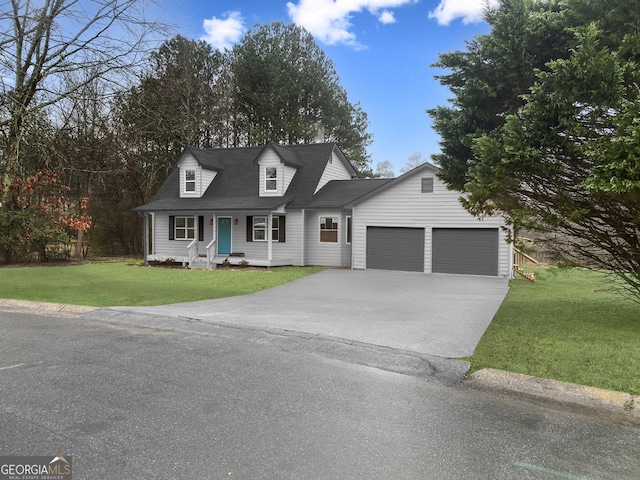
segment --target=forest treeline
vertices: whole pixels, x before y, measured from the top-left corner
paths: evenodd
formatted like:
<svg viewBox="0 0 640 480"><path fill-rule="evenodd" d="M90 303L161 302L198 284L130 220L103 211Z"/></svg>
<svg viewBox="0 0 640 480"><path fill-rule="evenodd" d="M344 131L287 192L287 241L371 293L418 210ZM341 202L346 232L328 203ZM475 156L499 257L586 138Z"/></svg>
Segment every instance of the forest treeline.
<svg viewBox="0 0 640 480"><path fill-rule="evenodd" d="M367 146L371 143L367 116L358 103L351 103L333 64L306 29L277 22L253 27L233 49L219 52L206 43L177 35L152 47L143 40L153 33L156 39L163 33L156 24L150 29L135 12L136 1L130 0L128 21L115 26L118 10L106 16L103 10L70 13L62 7L77 3L70 0L57 0L38 7L15 0L19 8L0 14L0 43L8 54L0 60L3 90L0 94L0 261L50 260L68 254L64 247L77 240L94 255L128 255L141 253L143 240L142 219L130 210L147 202L168 175L183 147L220 148L262 145L269 141L285 144L337 141L361 176L371 174ZM86 27L87 34L61 33L60 26L71 20ZM130 36L118 37L104 33L116 27ZM109 9L115 4L106 0L89 3Z"/></svg>

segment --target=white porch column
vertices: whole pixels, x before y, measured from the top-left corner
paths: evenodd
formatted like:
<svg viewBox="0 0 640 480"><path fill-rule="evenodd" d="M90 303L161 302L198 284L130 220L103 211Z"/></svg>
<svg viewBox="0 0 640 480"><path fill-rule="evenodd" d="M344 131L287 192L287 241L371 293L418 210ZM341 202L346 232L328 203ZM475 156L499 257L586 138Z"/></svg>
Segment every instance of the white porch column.
<svg viewBox="0 0 640 480"><path fill-rule="evenodd" d="M301 251L301 255L300 264L305 267L306 244L306 237L305 233L306 225L306 210L302 208L301 217L301 230L302 228L301 236L302 240Z"/></svg>
<svg viewBox="0 0 640 480"><path fill-rule="evenodd" d="M200 217L197 212L193 212L193 230L195 233L194 232L193 239L197 241L200 237ZM197 251L197 247L196 245L196 249Z"/></svg>
<svg viewBox="0 0 640 480"><path fill-rule="evenodd" d="M143 247L144 257L144 265L148 265L149 263L148 259L149 253L149 212L143 212L144 222L144 243Z"/></svg>
<svg viewBox="0 0 640 480"><path fill-rule="evenodd" d="M351 250L350 269L353 270L354 268L354 240L355 234L354 236L355 227L356 207L354 206L352 207L351 216Z"/></svg>
<svg viewBox="0 0 640 480"><path fill-rule="evenodd" d="M212 215L212 232L213 236L212 238L215 242L214 241L213 253L214 259L217 255L218 246L217 237L217 213L214 212Z"/></svg>
<svg viewBox="0 0 640 480"><path fill-rule="evenodd" d="M271 262L273 257L273 253L272 248L273 248L272 241L272 226L273 214L271 211L268 216L267 240L268 252L267 258L269 262Z"/></svg>

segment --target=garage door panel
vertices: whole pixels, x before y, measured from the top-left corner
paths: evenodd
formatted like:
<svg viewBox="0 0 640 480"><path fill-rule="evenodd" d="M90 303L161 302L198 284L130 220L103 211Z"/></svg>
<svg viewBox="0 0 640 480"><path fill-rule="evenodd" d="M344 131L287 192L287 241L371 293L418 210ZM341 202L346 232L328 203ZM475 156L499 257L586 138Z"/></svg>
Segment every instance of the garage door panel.
<svg viewBox="0 0 640 480"><path fill-rule="evenodd" d="M424 243L425 233L424 229L418 228L384 227L367 227L367 269L380 269L424 272Z"/></svg>
<svg viewBox="0 0 640 480"><path fill-rule="evenodd" d="M498 229L433 228L432 251L433 255L432 272L439 273L468 274L498 276L499 236Z"/></svg>

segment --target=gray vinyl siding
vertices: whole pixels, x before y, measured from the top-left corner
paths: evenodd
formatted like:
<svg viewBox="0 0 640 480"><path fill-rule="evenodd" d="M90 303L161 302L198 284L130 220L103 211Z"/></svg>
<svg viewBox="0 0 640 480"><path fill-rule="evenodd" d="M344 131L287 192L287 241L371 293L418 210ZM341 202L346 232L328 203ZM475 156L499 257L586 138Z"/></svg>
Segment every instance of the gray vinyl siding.
<svg viewBox="0 0 640 480"><path fill-rule="evenodd" d="M307 211L305 219L306 226L305 231L306 238L305 259L305 265L317 265L335 267L349 267L351 262L351 245L346 243L346 237L345 233L346 225L346 216L345 212L338 210L325 210L321 211ZM324 242L320 242L320 217L338 217L338 240L336 243Z"/></svg>
<svg viewBox="0 0 640 480"><path fill-rule="evenodd" d="M196 198L201 197L211 184L217 173L214 171L203 169L195 158L191 155L185 155L181 160L178 167L180 171L180 196L184 198ZM196 188L194 192L184 192L185 180L185 170L194 170L196 173Z"/></svg>
<svg viewBox="0 0 640 480"><path fill-rule="evenodd" d="M217 213L211 212L198 213L188 212L155 213L152 232L153 238L153 250L150 254L150 259L164 260L170 258L180 262L186 258L188 253L187 248L191 240L169 240L169 216L204 216L204 240L198 243L198 251L206 255L206 248L213 238L214 226L218 217L232 217L232 245L231 249L233 253L244 253L246 258L268 259L268 242L246 242L246 222L247 216L262 216L266 213L257 211L227 212L222 211ZM302 265L302 243L303 239L302 216L301 211L293 211L283 214L286 218L286 242L272 242L272 252L273 260L291 260L292 265ZM238 224L234 224L237 218ZM214 225L209 224L213 221Z"/></svg>
<svg viewBox="0 0 640 480"><path fill-rule="evenodd" d="M316 193L331 180L347 180L351 179L351 175L336 153L332 152L331 162L327 162L324 172L314 192L314 195Z"/></svg>
<svg viewBox="0 0 640 480"><path fill-rule="evenodd" d="M188 247L193 239L183 240L169 240L169 216L178 216L195 217L196 235L197 239L197 228L198 222L197 218L199 215L204 216L204 240L198 243L199 249L204 252L207 245L213 239L212 229L209 224L210 214L179 211L168 213L154 213L154 218L152 234L153 238L153 246L152 259L157 259L161 260L172 259L176 261L181 262L187 258L188 254Z"/></svg>
<svg viewBox="0 0 640 480"><path fill-rule="evenodd" d="M291 211L284 214L286 221L286 233L285 242L272 242L272 252L273 260L291 260L293 265L301 265L302 249L302 216L300 211ZM232 252L243 252L247 258L254 258L267 259L268 255L268 241L255 241L247 242L247 216L265 216L265 212L255 211L244 211L239 213L234 213L234 219L238 218L238 225L235 225L235 221L232 222Z"/></svg>
<svg viewBox="0 0 640 480"><path fill-rule="evenodd" d="M280 158L274 150L267 150L261 157L259 163L259 196L274 197L283 196L285 191L285 168ZM278 175L277 176L277 189L274 191L269 191L265 190L265 167L273 167L277 168ZM288 170L287 177L290 180L293 176Z"/></svg>
<svg viewBox="0 0 640 480"><path fill-rule="evenodd" d="M459 203L460 192L447 190L445 186L435 175L435 171L425 169L413 175L409 175L392 186L356 204L353 209L353 269L365 269L367 256L367 227L412 227L425 229L424 273L432 273L432 228L499 228L498 276L511 276L511 247L506 241L506 232L501 228L504 224L502 217L487 217L481 221L469 214ZM433 177L433 193L422 193L423 178Z"/></svg>

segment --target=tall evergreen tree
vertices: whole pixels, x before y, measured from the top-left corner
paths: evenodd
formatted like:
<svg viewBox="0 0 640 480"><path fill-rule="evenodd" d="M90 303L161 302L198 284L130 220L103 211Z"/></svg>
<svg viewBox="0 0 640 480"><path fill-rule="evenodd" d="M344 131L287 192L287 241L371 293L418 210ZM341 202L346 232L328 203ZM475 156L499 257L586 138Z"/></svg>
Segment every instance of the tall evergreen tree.
<svg viewBox="0 0 640 480"><path fill-rule="evenodd" d="M116 103L116 112L123 149L127 150L128 164L132 174L131 179L137 183L135 190L142 194L138 201L144 203L167 176L177 155L187 146L206 148L219 145L218 130L220 116L216 102L216 90L222 67L222 56L203 41L194 41L181 36L177 36L165 42L151 55L148 67L139 84L124 92Z"/></svg>
<svg viewBox="0 0 640 480"><path fill-rule="evenodd" d="M311 34L295 24L284 25L281 21L259 26L248 32L241 42L232 49L231 70L236 93L236 104L242 130L246 136L246 143L250 145L262 144L269 140L280 143L291 144L306 143L319 140L338 142L360 173L370 173L369 158L365 148L371 143L371 135L367 133L368 123L367 117L358 104L350 103L332 62L315 42Z"/></svg>
<svg viewBox="0 0 640 480"><path fill-rule="evenodd" d="M486 15L493 28L489 35L475 39L466 52L456 52L440 58L440 67L452 69L453 73L441 77L441 83L451 86L455 95L452 108L441 107L430 112L442 137L443 153L435 158L443 166L442 178L452 187L466 192L463 202L467 209L479 215L502 211L517 224L565 234L563 243L556 246L595 265L615 271L634 294L640 297L640 161L640 92L637 81L640 76L640 34L638 19L640 2L617 0L606 3L589 0L544 1L540 0L503 0L499 8ZM509 36L501 25L519 25ZM505 95L499 95L499 85L510 85Z"/></svg>

